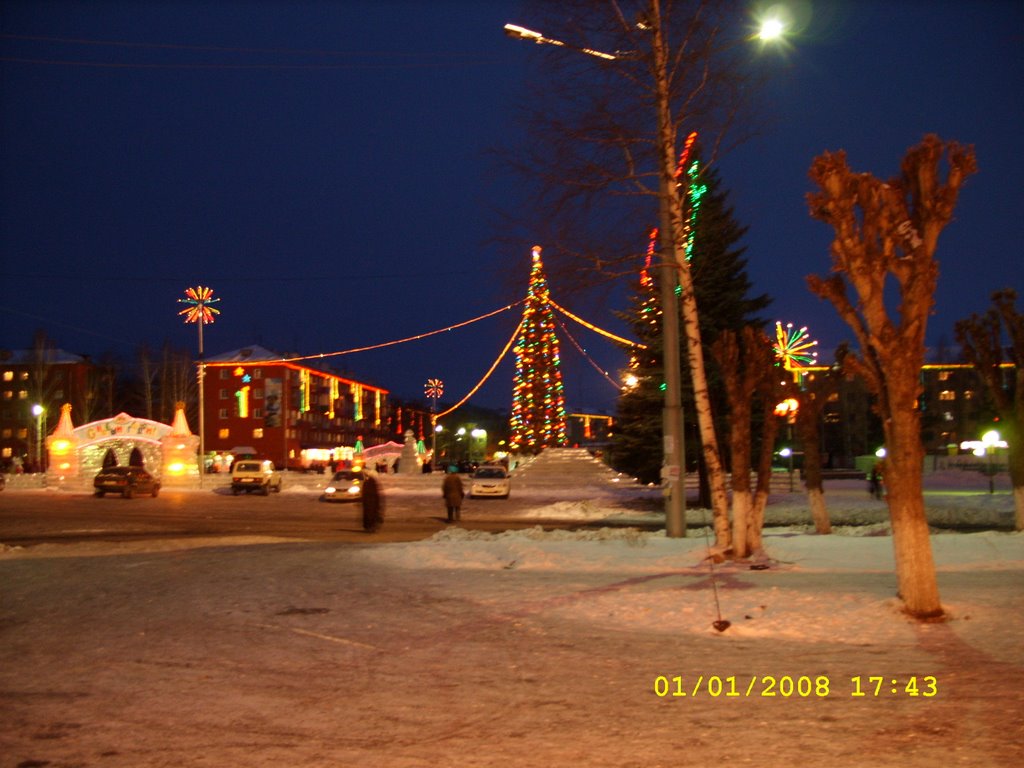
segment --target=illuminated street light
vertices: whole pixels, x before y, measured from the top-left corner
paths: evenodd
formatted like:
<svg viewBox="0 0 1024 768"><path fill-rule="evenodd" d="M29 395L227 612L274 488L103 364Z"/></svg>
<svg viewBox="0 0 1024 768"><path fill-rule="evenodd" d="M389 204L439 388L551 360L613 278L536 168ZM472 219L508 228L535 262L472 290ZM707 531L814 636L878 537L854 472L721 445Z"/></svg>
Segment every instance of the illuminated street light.
<svg viewBox="0 0 1024 768"><path fill-rule="evenodd" d="M762 41L767 42L781 38L785 30L785 23L776 17L770 17L763 20L757 35L757 38Z"/></svg>
<svg viewBox="0 0 1024 768"><path fill-rule="evenodd" d="M33 404L31 411L36 420L36 442L35 459L36 471L43 471L43 454L42 447L43 421L45 414L45 408L39 404Z"/></svg>
<svg viewBox="0 0 1024 768"><path fill-rule="evenodd" d="M675 290L677 265L689 277L687 262L678 263L674 233L673 204L678 201L678 194L665 171L676 166L674 142L660 134L658 158L663 170L659 175L659 214L662 257L659 272L661 285L663 366L665 379L663 417L663 477L685 476L684 438L681 397L679 306ZM512 38L563 47L605 60L634 59L640 55L635 51L607 53L545 37L542 33L514 24L505 24L505 33ZM686 536L685 501L685 482L675 483L670 479L665 501L666 533L671 538ZM669 95L665 73L659 71L656 75L655 99L659 134L672 129L667 126L674 125L669 108ZM699 346L695 352L688 347L692 373L699 372L703 375L703 358ZM696 320L696 306L684 288L682 310L688 319ZM781 37L785 24L777 23L761 27L773 37L761 37L766 40ZM641 19L636 25L639 30L657 33L649 19Z"/></svg>
<svg viewBox="0 0 1024 768"><path fill-rule="evenodd" d="M987 462L987 472L989 480L989 488L990 494L994 494L994 470L992 457L997 447L1000 447L1001 441L999 433L995 430L991 430L982 435L982 441L985 451Z"/></svg>

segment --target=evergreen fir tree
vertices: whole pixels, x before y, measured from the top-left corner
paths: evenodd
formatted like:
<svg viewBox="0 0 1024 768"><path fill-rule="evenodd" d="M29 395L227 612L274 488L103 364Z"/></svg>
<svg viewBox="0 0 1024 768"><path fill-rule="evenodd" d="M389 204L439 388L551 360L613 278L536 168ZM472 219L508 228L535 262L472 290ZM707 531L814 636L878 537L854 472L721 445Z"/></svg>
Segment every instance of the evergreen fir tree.
<svg viewBox="0 0 1024 768"><path fill-rule="evenodd" d="M739 244L748 229L736 220L717 171L703 170L698 158L687 170L687 180L681 186L681 193L687 194L691 202L696 198L699 209L692 228L688 244L704 346L709 347L724 329L738 331L746 325L764 325L765 319L757 315L772 302L766 294L750 295L752 285L746 272L745 247ZM650 265L654 257L653 250L649 249L647 264L641 274L637 292L633 298L633 315L627 317L639 341L647 345L647 349L638 351L631 362L631 370L638 383L623 392L618 404L618 419L609 456L614 467L637 477L643 482L658 482L660 478L663 392L661 313L657 277ZM700 454L697 444L698 432L695 424L692 389L688 367L682 366L683 407L687 438L686 455L691 472ZM713 367L709 365L709 382L714 413L725 414L722 382ZM719 433L724 434L724 418L719 416ZM687 360L685 347L681 352L681 360Z"/></svg>
<svg viewBox="0 0 1024 768"><path fill-rule="evenodd" d="M549 291L540 255L542 249L535 245L532 252L532 265L526 303L519 335L514 347L515 371L513 382L513 399L510 423L512 448L534 453L545 447L566 444L566 416L558 339L555 333L555 317L549 301Z"/></svg>

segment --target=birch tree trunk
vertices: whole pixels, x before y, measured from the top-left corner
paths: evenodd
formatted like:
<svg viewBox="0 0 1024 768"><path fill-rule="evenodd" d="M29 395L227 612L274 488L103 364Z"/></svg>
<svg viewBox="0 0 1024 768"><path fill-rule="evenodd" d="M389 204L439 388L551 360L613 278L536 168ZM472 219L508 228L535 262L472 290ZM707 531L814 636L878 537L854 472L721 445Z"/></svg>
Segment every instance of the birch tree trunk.
<svg viewBox="0 0 1024 768"><path fill-rule="evenodd" d="M650 0L649 17L652 33L652 48L658 130L657 138L659 172L661 176L661 189L667 190L667 206L670 220L675 262L677 266L682 293L680 303L685 338L703 457L707 471L710 488L717 550L723 551L731 545L728 497L719 447L714 424L706 372L692 272L685 251L685 230L681 196L675 193L675 175L677 158L676 133L670 101L668 49L662 24L660 0Z"/></svg>

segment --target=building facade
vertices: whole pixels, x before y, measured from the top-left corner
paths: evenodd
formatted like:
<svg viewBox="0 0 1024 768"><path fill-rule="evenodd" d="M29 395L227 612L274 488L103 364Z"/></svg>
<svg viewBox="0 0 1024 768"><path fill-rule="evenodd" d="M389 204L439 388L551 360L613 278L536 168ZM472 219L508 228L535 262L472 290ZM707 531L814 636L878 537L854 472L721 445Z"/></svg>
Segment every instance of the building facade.
<svg viewBox="0 0 1024 768"><path fill-rule="evenodd" d="M46 463L45 439L49 427L56 426L63 404L70 403L77 414L88 414L91 410L96 368L86 357L53 348L26 350L0 350L0 471L43 471Z"/></svg>
<svg viewBox="0 0 1024 768"><path fill-rule="evenodd" d="M406 430L412 430L418 441L430 435L430 414L423 409L391 401L389 390L337 374L325 367L309 365L306 360L293 360L255 345L206 359L203 390L205 446L208 462L216 469L226 468L228 455L248 447L260 457L273 460L278 466L296 470L318 469L340 461L351 461L362 449L390 442L401 442Z"/></svg>

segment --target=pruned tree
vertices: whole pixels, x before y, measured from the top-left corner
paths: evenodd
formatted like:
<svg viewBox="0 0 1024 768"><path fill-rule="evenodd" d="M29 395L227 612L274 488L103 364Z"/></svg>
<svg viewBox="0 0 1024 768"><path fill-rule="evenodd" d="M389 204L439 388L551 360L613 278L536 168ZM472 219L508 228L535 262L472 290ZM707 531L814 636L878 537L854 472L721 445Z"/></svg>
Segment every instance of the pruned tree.
<svg viewBox="0 0 1024 768"><path fill-rule="evenodd" d="M985 385L997 409L1002 435L1008 445L1008 466L1014 497L1016 531L1024 530L1024 406L1024 316L1016 308L1017 293L1008 287L992 295L993 306L982 316L976 314L955 324L955 332L966 360L974 366ZM1002 363L1013 363L1013 387L1007 386ZM1009 344L1004 346L1004 338L1008 338Z"/></svg>
<svg viewBox="0 0 1024 768"><path fill-rule="evenodd" d="M730 330L722 333L712 345L712 353L723 377L729 412L729 442L731 466L732 510L731 553L734 558L746 558L751 554L750 537L753 498L751 483L753 418L755 394L764 390L764 379L774 376L774 355L770 341L763 331L753 326L745 326L740 334ZM723 522L716 518L716 529ZM756 539L760 548L759 530Z"/></svg>
<svg viewBox="0 0 1024 768"><path fill-rule="evenodd" d="M824 409L830 395L837 391L837 383L829 371L823 374L807 374L794 395L799 404L795 417L795 434L804 454L803 477L816 533L831 534L831 526L825 501L822 470L820 428Z"/></svg>
<svg viewBox="0 0 1024 768"><path fill-rule="evenodd" d="M903 157L901 177L884 182L867 173L854 173L847 164L845 152L826 152L814 160L809 175L820 191L807 194L811 216L831 226L836 234L831 246L832 276L808 276L810 290L830 302L852 330L860 349L847 355L843 365L861 377L875 397L885 436L888 498L899 592L907 612L917 618L940 617L943 613L938 591L922 488L924 450L921 440L918 400L921 390L919 372L924 362L926 322L933 306L939 268L935 256L940 233L951 219L963 180L977 170L973 149L929 135Z"/></svg>

